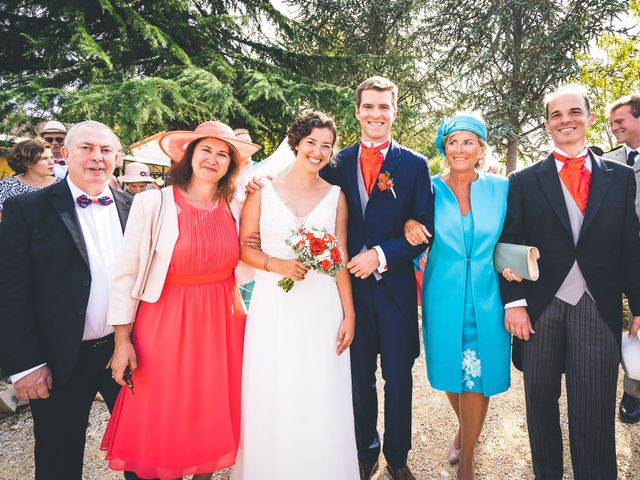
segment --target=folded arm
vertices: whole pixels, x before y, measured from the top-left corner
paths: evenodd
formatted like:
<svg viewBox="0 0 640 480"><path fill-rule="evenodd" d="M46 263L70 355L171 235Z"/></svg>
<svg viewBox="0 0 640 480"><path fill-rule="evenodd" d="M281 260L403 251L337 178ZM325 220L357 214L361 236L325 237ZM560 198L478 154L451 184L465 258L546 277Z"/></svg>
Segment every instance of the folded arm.
<svg viewBox="0 0 640 480"><path fill-rule="evenodd" d="M248 265L257 269L278 273L284 277L297 281L303 280L309 268L300 261L296 259L283 259L271 256L251 244L250 236L260 233L260 209L262 192L258 191L255 193L249 194L246 199L243 208L240 227L240 259Z"/></svg>
<svg viewBox="0 0 640 480"><path fill-rule="evenodd" d="M434 196L427 162L425 161L420 167L418 174L415 177L411 218L420 223L428 231L430 235L434 235ZM412 260L422 254L425 249L425 244L421 243L411 244L405 239L404 231L397 237L380 242L380 246L384 252L389 270Z"/></svg>
<svg viewBox="0 0 640 480"><path fill-rule="evenodd" d="M528 340L534 332L527 309L526 292L523 283L513 276L510 271L504 273L500 278L500 289L503 302L505 306L505 313L504 326L509 333L522 340ZM518 176L514 173L510 178L507 206L507 211L502 233L499 240L501 242L516 244L525 244L524 223L524 198Z"/></svg>
<svg viewBox="0 0 640 480"><path fill-rule="evenodd" d="M518 175L515 172L510 178L507 205L507 210L502 232L498 242L501 242L521 245L525 244L524 221L524 198ZM526 293L524 282L517 282L511 281L503 276L500 279L500 289L503 302L506 306L513 302L519 302L513 306L521 306L524 299L526 307Z"/></svg>

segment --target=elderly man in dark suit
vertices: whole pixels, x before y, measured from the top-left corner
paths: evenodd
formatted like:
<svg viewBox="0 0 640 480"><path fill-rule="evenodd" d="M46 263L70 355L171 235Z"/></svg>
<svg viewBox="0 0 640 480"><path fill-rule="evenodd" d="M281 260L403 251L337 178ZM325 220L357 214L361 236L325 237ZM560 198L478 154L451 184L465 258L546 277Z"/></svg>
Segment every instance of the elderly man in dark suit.
<svg viewBox="0 0 640 480"><path fill-rule="evenodd" d="M607 107L607 112L610 129L621 146L604 155L605 158L612 159L628 165L635 171L636 185L640 188L640 93L633 93L617 100ZM626 423L637 423L640 419L640 382L629 377L626 373L626 366L622 363L625 369L624 386L624 392L618 412L620 419ZM640 218L640 194L636 191L636 212Z"/></svg>
<svg viewBox="0 0 640 480"><path fill-rule="evenodd" d="M36 479L81 479L86 428L92 402L97 392L101 393L109 409L113 407L119 388L105 367L113 351L113 330L106 323L109 288L115 262L118 258L131 201L129 196L108 187L120 143L116 135L105 125L92 121L78 123L67 134L62 152L69 168L67 179L39 191L12 198L5 203L4 220L0 225L0 359L2 370L10 375L18 398L29 399L34 422Z"/></svg>
<svg viewBox="0 0 640 480"><path fill-rule="evenodd" d="M639 224L634 205L636 186L633 170L625 165L598 157L586 148L586 133L594 118L588 99L579 86L566 86L548 95L545 100L546 128L554 143L554 152L541 161L511 176L507 214L501 241L536 246L540 252L540 276L537 282L502 282L501 288L505 309L505 326L515 337L513 351L514 363L523 370L528 424L534 472L537 479L561 479L563 475L563 445L559 416L562 372L566 373L570 447L574 476L578 480L608 480L617 478L615 443L615 405L621 334L621 296L626 292L634 317L630 335L635 336L640 326L640 248Z"/></svg>

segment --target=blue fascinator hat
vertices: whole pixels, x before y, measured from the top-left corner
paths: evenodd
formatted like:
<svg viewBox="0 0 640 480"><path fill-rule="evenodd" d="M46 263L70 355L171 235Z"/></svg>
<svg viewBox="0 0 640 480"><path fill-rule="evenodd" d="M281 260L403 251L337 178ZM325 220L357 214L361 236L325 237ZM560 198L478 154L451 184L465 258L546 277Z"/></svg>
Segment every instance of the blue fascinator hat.
<svg viewBox="0 0 640 480"><path fill-rule="evenodd" d="M485 123L479 116L468 113L462 113L450 118L446 118L439 124L435 141L435 146L443 157L445 156L444 140L449 135L457 131L469 131L476 134L485 142L487 142L487 128Z"/></svg>

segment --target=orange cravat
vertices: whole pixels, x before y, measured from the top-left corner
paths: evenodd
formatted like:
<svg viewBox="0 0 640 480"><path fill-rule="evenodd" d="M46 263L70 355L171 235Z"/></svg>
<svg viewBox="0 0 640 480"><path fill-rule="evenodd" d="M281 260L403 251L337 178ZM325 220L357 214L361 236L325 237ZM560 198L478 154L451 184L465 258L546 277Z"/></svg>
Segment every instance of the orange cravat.
<svg viewBox="0 0 640 480"><path fill-rule="evenodd" d="M361 142L360 149L360 165L365 187L369 195L371 195L375 182L384 162L383 150L389 147L391 141L388 141L376 147L369 147Z"/></svg>
<svg viewBox="0 0 640 480"><path fill-rule="evenodd" d="M554 158L564 164L559 173L560 178L583 214L584 216L588 200L591 177L591 172L586 168L585 163L588 154L578 158L573 158L567 157L556 152L553 152Z"/></svg>

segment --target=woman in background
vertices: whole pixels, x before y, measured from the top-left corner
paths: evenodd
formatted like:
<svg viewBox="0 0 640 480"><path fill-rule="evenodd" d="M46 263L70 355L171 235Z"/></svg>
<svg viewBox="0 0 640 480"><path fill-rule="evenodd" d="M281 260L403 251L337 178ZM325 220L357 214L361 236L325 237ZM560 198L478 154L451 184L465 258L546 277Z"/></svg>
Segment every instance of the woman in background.
<svg viewBox="0 0 640 480"><path fill-rule="evenodd" d="M59 181L53 176L55 164L50 144L39 138L34 138L17 143L11 150L8 157L9 166L15 171L16 175L0 180L0 222L2 218L3 204L8 198L25 193L36 191Z"/></svg>
<svg viewBox="0 0 640 480"><path fill-rule="evenodd" d="M118 177L118 181L123 185L123 190L133 196L144 191L154 188L151 185L154 181L150 174L148 166L146 164L139 162L131 162L126 165L125 174Z"/></svg>

